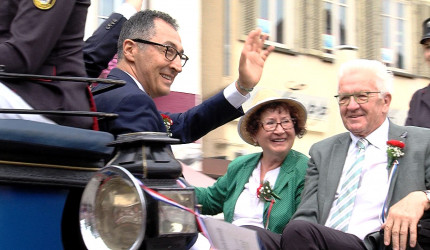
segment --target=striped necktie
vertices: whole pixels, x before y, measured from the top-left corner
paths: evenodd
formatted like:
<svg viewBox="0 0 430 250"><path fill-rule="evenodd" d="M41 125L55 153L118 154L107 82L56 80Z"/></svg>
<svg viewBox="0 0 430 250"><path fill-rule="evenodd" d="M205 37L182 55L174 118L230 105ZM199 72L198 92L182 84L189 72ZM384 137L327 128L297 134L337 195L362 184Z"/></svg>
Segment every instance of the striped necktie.
<svg viewBox="0 0 430 250"><path fill-rule="evenodd" d="M357 141L356 146L358 149L356 159L349 169L348 169L343 181L339 195L335 205L335 211L330 217L329 222L327 225L332 228L346 232L348 229L350 219L354 206L356 195L360 180L365 150L368 144L368 140L361 138Z"/></svg>

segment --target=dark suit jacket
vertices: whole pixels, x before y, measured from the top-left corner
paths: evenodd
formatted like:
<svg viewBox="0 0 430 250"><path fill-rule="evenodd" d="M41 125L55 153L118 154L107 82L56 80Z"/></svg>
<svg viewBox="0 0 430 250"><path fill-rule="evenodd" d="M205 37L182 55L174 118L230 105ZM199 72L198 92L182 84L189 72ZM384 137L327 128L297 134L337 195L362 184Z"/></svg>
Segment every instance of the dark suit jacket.
<svg viewBox="0 0 430 250"><path fill-rule="evenodd" d="M52 8L45 10L37 9L33 1L23 0L2 0L0 7L0 65L5 65L5 71L11 73L40 74L40 75L86 77L82 48L87 9L90 4L90 0L78 0L56 1ZM50 110L75 110L86 111L90 110L89 94L86 83L78 82L11 80L2 79L1 81L20 96L35 109ZM49 118L60 124L70 126L85 128L91 128L93 121L91 117L67 116L50 116Z"/></svg>
<svg viewBox="0 0 430 250"><path fill-rule="evenodd" d="M324 225L328 217L340 179L342 171L351 139L348 132L328 138L311 146L310 153L311 158L309 162L304 189L301 203L293 218L312 222ZM397 202L413 191L430 189L430 130L424 128L399 126L389 122L389 140L400 140L405 143L404 156L398 159L399 163L396 173L390 186L387 199L387 203L390 207ZM407 132L407 138L401 138L400 134Z"/></svg>
<svg viewBox="0 0 430 250"><path fill-rule="evenodd" d="M86 40L83 47L85 66L89 77L99 77L103 69L106 69L110 60L113 58L117 51L117 43L123 23L127 20L120 13L112 13L107 20L104 21L93 34L93 35Z"/></svg>
<svg viewBox="0 0 430 250"><path fill-rule="evenodd" d="M410 103L410 107L405 125L410 126L416 126L430 128L430 85L426 87L416 91L411 99Z"/></svg>
<svg viewBox="0 0 430 250"><path fill-rule="evenodd" d="M100 122L100 128L115 135L133 132L166 132L166 128L163 121L160 113L151 97L139 89L131 77L122 70L115 67L108 76L109 79L122 80L126 81L126 85L116 89L105 92L95 96L96 105L99 111L104 112L115 113L120 116L113 120ZM174 121L171 130L173 137L179 139L184 143L192 142L200 138L210 131L242 115L243 111L242 108L236 109L227 101L222 92L217 94L195 107L183 113L166 113Z"/></svg>

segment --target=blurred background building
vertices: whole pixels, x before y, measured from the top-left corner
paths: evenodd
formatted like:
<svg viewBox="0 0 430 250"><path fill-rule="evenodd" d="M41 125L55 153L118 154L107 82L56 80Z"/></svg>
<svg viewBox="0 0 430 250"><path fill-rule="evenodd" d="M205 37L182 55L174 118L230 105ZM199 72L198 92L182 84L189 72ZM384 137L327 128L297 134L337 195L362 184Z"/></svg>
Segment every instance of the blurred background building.
<svg viewBox="0 0 430 250"><path fill-rule="evenodd" d="M306 154L313 143L329 136L345 131L340 117L337 103L334 97L337 93L337 71L341 63L351 59L360 58L380 60L387 64L395 75L393 98L389 116L396 124L404 125L412 94L429 83L430 67L425 63L420 42L422 34L422 22L430 16L430 0L424 0L161 0L143 0L143 7L167 12L178 21L180 27L179 31L186 54L190 59L173 84L171 94L166 97L158 98L156 102L160 110L174 112L185 110L218 92L238 78L238 63L246 34L257 26L270 35L269 43L277 47L266 62L262 79L252 93L251 98L244 106L245 111L253 104L264 98L286 96L296 98L306 105L308 113L307 134L301 139L296 139L294 149ZM239 155L261 150L245 143L238 137L236 120L211 132L195 143L181 147L175 147L175 156L199 171L203 169L213 175L222 174L225 164ZM123 0L93 0L88 15L86 31L87 38L103 20L121 4Z"/></svg>

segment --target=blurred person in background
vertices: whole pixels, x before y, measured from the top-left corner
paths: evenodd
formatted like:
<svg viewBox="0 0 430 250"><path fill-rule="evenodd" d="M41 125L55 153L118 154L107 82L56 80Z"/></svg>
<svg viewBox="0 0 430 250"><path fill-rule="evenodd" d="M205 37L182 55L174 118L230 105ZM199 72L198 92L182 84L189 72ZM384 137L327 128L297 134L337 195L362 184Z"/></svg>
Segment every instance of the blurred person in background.
<svg viewBox="0 0 430 250"><path fill-rule="evenodd" d="M263 101L250 108L240 120L238 126L238 131L241 138L249 144L261 147L262 152L245 155L238 157L229 164L226 174L218 179L213 185L207 188L196 187L196 195L198 203L202 205L202 214L215 215L224 212L224 220L238 226L242 226L256 230L262 243L266 249L280 249L280 235L299 205L304 184L304 178L307 167L308 157L303 154L292 149L296 137L301 138L306 132L305 127L307 116L304 106L298 101L287 98L272 98Z"/></svg>
<svg viewBox="0 0 430 250"><path fill-rule="evenodd" d="M405 126L416 126L430 128L430 85L425 87L416 91L413 95L410 102L410 107L406 121ZM420 42L423 48L425 61L430 65L430 17L423 22L423 34L422 38Z"/></svg>

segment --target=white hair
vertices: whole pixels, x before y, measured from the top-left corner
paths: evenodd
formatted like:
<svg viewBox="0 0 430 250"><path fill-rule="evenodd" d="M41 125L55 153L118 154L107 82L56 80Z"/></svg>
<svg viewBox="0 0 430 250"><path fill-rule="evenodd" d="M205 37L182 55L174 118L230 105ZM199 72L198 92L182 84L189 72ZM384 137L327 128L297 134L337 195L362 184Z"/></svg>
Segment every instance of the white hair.
<svg viewBox="0 0 430 250"><path fill-rule="evenodd" d="M393 74L383 63L376 60L358 59L354 59L342 64L339 70L338 77L338 81L347 74L352 73L358 71L366 71L370 73L373 73L375 77L375 81L377 89L381 92L381 95L388 93L392 93L393 85Z"/></svg>

